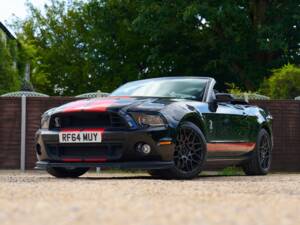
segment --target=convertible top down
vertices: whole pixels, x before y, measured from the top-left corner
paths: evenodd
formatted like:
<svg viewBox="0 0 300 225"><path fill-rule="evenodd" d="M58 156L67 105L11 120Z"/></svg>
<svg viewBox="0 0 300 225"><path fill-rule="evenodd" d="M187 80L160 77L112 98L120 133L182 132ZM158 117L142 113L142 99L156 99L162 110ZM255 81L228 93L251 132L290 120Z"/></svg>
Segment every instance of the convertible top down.
<svg viewBox="0 0 300 225"><path fill-rule="evenodd" d="M207 77L166 77L130 82L115 90L109 97L81 100L69 103L49 110L42 115L41 127L36 134L36 152L38 160L35 166L39 169L45 169L51 174L57 177L78 177L93 167L126 168L136 168L148 170L151 175L164 178L188 179L196 177L206 165L213 163L223 167L230 165L241 166L247 175L266 175L270 168L273 142L272 137L272 116L266 111L256 106L250 105L244 101L234 99L230 94L219 93L214 89L215 79Z"/></svg>

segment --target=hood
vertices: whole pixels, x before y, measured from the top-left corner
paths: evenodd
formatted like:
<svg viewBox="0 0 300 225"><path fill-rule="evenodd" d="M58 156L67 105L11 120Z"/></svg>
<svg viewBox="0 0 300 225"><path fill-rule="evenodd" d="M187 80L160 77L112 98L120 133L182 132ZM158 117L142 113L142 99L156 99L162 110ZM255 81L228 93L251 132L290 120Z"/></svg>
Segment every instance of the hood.
<svg viewBox="0 0 300 225"><path fill-rule="evenodd" d="M51 114L61 113L84 112L102 112L110 110L125 110L123 111L132 110L159 111L176 100L162 98L146 97L109 97L105 98L100 98L88 99L80 100L69 103L66 104L54 109Z"/></svg>

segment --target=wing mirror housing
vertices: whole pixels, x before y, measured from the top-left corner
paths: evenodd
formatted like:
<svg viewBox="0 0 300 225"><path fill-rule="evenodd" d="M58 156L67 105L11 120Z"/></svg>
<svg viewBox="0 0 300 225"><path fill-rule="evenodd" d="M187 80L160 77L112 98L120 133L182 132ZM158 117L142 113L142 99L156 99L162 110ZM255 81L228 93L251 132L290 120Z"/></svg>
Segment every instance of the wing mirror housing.
<svg viewBox="0 0 300 225"><path fill-rule="evenodd" d="M215 94L215 98L211 103L210 101L209 108L212 112L216 112L216 111L218 107L218 103L233 103L235 100L233 96L233 95L226 93L217 93Z"/></svg>
<svg viewBox="0 0 300 225"><path fill-rule="evenodd" d="M215 101L218 102L230 102L234 101L234 99L233 95L226 93L216 93L216 97Z"/></svg>

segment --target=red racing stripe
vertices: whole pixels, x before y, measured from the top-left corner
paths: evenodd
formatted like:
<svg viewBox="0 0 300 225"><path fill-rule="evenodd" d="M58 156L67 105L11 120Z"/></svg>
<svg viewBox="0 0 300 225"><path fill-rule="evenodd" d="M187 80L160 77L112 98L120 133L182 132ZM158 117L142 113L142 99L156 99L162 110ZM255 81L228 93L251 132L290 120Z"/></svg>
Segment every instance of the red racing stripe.
<svg viewBox="0 0 300 225"><path fill-rule="evenodd" d="M78 101L77 101L66 104L62 110L62 111L66 113L75 112L81 111L87 103L89 101L85 100L80 100Z"/></svg>
<svg viewBox="0 0 300 225"><path fill-rule="evenodd" d="M63 158L62 160L65 162L80 162L83 161L79 158Z"/></svg>
<svg viewBox="0 0 300 225"><path fill-rule="evenodd" d="M105 158L89 158L85 159L77 158L63 158L63 160L62 158L63 162L84 162L82 161L87 162L105 162L108 160Z"/></svg>
<svg viewBox="0 0 300 225"><path fill-rule="evenodd" d="M96 99L92 100L82 100L74 102L72 102L68 104L66 104L62 110L64 113L68 113L84 111L89 112L103 112L107 111L107 108L111 107L117 104L118 100L116 99Z"/></svg>
<svg viewBox="0 0 300 225"><path fill-rule="evenodd" d="M85 106L83 110L86 112L103 112L107 111L107 108L113 106L116 101L117 100L109 99L107 100L99 100L92 102L89 104Z"/></svg>
<svg viewBox="0 0 300 225"><path fill-rule="evenodd" d="M247 152L253 150L255 147L256 143L254 142L246 142L244 143L208 143L207 146L207 150L210 151L243 151Z"/></svg>
<svg viewBox="0 0 300 225"><path fill-rule="evenodd" d="M106 130L103 128L91 128L83 129L73 128L75 129L70 128L68 129L60 129L60 132L98 132L102 133Z"/></svg>

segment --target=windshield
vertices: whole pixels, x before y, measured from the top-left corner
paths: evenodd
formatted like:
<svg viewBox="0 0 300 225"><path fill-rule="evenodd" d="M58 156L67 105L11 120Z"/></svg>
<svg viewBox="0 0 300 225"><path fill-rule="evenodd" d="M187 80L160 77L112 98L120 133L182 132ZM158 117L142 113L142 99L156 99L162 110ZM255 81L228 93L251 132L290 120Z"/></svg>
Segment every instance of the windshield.
<svg viewBox="0 0 300 225"><path fill-rule="evenodd" d="M207 82L209 80L202 78L165 78L152 79L130 82L120 87L113 92L110 96L137 96L157 97L178 98L187 99L202 100Z"/></svg>

